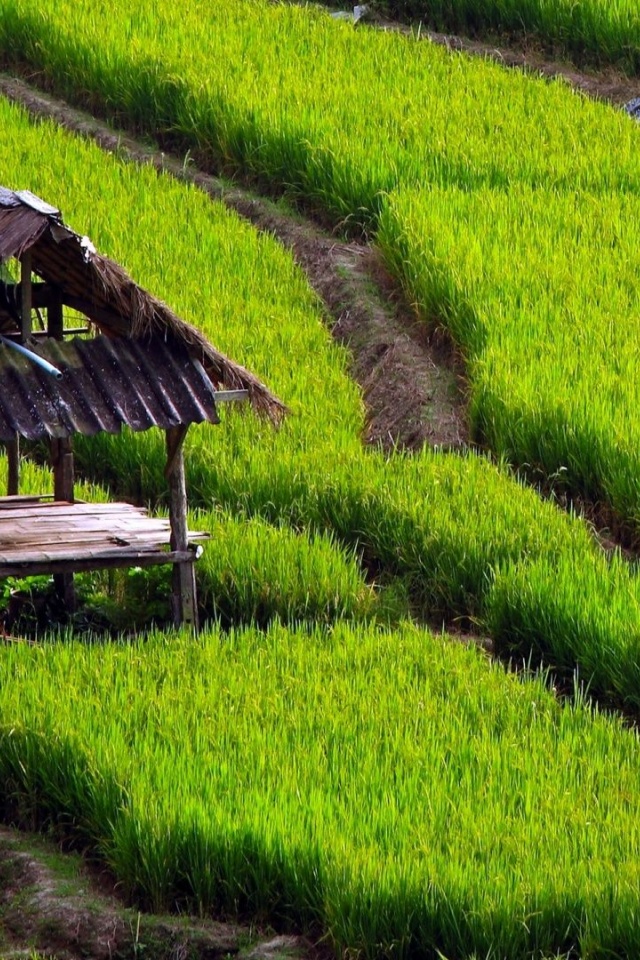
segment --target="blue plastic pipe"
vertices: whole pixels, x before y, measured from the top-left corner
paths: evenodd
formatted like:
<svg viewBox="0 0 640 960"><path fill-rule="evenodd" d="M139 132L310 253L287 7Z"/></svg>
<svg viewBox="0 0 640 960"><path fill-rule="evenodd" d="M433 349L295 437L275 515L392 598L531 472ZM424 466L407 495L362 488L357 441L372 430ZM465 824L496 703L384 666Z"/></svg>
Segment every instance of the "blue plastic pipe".
<svg viewBox="0 0 640 960"><path fill-rule="evenodd" d="M0 341L26 357L50 375L57 379L61 379L64 375L61 371L46 360L27 348L0 334Z"/></svg>

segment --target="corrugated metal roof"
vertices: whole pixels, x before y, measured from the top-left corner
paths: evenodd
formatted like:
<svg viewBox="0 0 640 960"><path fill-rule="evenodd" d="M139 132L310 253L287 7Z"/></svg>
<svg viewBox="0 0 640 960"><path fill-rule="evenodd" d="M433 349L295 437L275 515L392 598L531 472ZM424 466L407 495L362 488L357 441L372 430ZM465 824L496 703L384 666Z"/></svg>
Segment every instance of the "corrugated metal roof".
<svg viewBox="0 0 640 960"><path fill-rule="evenodd" d="M31 253L33 274L56 288L63 305L83 314L105 334L116 337L166 336L182 343L189 354L201 362L214 386L234 390L247 390L250 402L254 409L279 423L287 409L254 374L232 361L210 344L201 331L179 318L168 306L136 284L119 264L97 253L90 241L69 228L63 221L59 210L27 191L13 191L0 187L0 261L21 257L27 250ZM0 306L0 332L18 331L16 312Z"/></svg>
<svg viewBox="0 0 640 960"><path fill-rule="evenodd" d="M17 434L29 439L61 438L77 433L90 436L102 431L116 434L124 424L137 432L153 426L164 428L205 421L218 423L213 386L201 366L190 357L185 347L173 339L168 343L158 336L138 340L122 337L112 339L101 336L92 339L76 339L60 342L49 338L28 345L33 352L47 360L63 373L58 380L5 344L0 345L0 440L9 441Z"/></svg>

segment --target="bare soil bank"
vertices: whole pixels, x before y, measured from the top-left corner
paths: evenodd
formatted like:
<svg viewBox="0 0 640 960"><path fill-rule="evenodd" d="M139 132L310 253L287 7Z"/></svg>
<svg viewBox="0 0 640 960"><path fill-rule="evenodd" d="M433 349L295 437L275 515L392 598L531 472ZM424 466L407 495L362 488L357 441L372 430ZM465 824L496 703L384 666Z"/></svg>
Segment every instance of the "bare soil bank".
<svg viewBox="0 0 640 960"><path fill-rule="evenodd" d="M132 960L143 957L149 960L217 960L221 958L244 960L319 960L319 955L309 942L300 937L279 935L251 927L185 917L163 917L140 913L125 906L119 898L110 877L89 867L79 854L62 853L58 847L40 837L0 826L0 955L4 960L33 959L36 955L51 960Z"/></svg>

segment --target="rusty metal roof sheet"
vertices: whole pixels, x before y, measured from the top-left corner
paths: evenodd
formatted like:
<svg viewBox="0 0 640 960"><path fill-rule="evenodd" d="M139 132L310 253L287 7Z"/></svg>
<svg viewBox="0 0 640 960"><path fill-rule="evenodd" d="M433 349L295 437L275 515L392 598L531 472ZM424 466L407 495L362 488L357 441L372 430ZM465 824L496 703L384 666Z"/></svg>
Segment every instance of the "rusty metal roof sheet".
<svg viewBox="0 0 640 960"><path fill-rule="evenodd" d="M20 257L27 251L31 252L33 273L59 290L63 304L84 314L104 333L114 337L172 336L183 343L188 353L202 363L215 388L247 390L252 407L277 422L282 418L287 409L256 376L218 351L199 330L178 317L168 306L136 284L120 265L97 252L89 240L69 228L63 221L60 211L28 191L15 191L0 187L0 261ZM5 311L0 310L0 325L2 332L17 330L15 320Z"/></svg>
<svg viewBox="0 0 640 960"><path fill-rule="evenodd" d="M219 423L215 402L215 390L201 365L190 357L184 345L174 342L167 343L159 336L137 340L99 336L93 339L76 339L61 342L49 339L29 344L29 348L59 369L64 375L58 380L5 344L0 343L0 440L9 441L17 434L29 439L61 438L77 433L90 436L102 431L116 434L124 424L137 432L153 426L164 428L205 421Z"/></svg>

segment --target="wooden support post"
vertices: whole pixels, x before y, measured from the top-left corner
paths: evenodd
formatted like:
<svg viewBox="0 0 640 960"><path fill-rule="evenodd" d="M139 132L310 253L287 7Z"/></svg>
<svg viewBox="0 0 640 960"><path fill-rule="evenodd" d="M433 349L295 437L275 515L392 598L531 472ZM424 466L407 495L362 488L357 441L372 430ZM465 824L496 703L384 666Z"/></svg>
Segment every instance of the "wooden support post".
<svg viewBox="0 0 640 960"><path fill-rule="evenodd" d="M51 440L51 456L54 479L54 500L74 502L74 465L72 443L69 437Z"/></svg>
<svg viewBox="0 0 640 960"><path fill-rule="evenodd" d="M53 439L51 443L51 456L54 478L54 500L74 502L74 467L72 445L71 439L67 438ZM68 613L72 613L76 607L76 598L73 573L54 574L54 582L56 590Z"/></svg>
<svg viewBox="0 0 640 960"><path fill-rule="evenodd" d="M59 340L63 340L63 310L61 297L51 301L47 307L47 332L49 337Z"/></svg>
<svg viewBox="0 0 640 960"><path fill-rule="evenodd" d="M15 439L6 443L8 463L8 475L7 492L8 496L17 496L19 492L20 458L20 453L19 436L16 432Z"/></svg>
<svg viewBox="0 0 640 960"><path fill-rule="evenodd" d="M31 281L32 265L32 256L30 250L22 255L21 262L21 279L20 283L21 305L21 325L20 338L23 343L31 337L32 285Z"/></svg>
<svg viewBox="0 0 640 960"><path fill-rule="evenodd" d="M187 551L188 545L187 501L183 449L183 444L188 427L182 425L166 430L167 463L165 471L169 484L170 498L169 512L171 531L170 545L172 550ZM172 614L175 625L186 624L191 626L194 631L198 630L197 600L194 562L174 564L172 579Z"/></svg>

